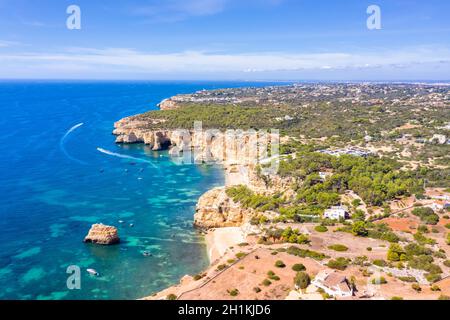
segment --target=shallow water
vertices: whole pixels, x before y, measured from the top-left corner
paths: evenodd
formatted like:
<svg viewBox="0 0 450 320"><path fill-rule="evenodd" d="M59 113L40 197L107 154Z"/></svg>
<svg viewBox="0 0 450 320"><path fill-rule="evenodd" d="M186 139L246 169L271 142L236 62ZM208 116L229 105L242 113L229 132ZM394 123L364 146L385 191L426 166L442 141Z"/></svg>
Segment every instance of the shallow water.
<svg viewBox="0 0 450 320"><path fill-rule="evenodd" d="M237 86L268 85L263 83L113 82L0 82L0 105L2 133L0 137L0 269L0 299L136 299L174 284L185 274L195 274L207 266L208 262L204 242L192 226L195 205L199 196L210 188L223 184L223 174L219 167L174 164L166 152L153 152L143 145L116 146L112 135L113 123L123 117L153 109L163 99L179 93L189 93L197 90ZM84 244L82 240L92 224L98 222L117 226L122 240L121 245L106 247ZM68 290L66 269L70 264L81 267L81 290ZM86 268L94 268L100 273L99 277L87 275ZM153 256L143 257L143 251L150 251Z"/></svg>

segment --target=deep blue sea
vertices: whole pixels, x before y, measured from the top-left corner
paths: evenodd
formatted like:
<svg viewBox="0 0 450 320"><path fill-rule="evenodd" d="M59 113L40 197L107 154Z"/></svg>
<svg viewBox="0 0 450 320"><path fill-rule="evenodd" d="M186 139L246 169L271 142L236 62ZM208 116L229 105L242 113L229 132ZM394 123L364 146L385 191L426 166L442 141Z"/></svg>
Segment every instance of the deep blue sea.
<svg viewBox="0 0 450 320"><path fill-rule="evenodd" d="M195 204L202 193L215 186L224 184L221 168L203 165L176 165L166 152L153 152L143 145L119 146L114 143L113 123L123 117L154 109L162 99L181 93L189 93L203 89L248 86L263 86L269 83L155 82L112 82L2 81L0 85L0 237L0 299L137 299L178 282L184 274L196 274L208 265L204 240L192 226ZM102 223L117 226L122 241L120 245L106 247L84 244L82 240L93 223ZM66 284L67 276L66 269L70 264L81 267L81 290L69 290ZM139 160L120 158L99 152L97 148ZM100 273L99 277L91 276L85 271L92 267ZM152 252L152 256L143 256L144 251Z"/></svg>

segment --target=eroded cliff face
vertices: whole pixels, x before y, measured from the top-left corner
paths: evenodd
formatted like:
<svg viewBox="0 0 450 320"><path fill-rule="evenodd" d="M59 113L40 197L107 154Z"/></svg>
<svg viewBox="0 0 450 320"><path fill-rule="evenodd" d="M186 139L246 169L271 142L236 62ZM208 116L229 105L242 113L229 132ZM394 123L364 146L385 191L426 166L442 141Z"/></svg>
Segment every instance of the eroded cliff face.
<svg viewBox="0 0 450 320"><path fill-rule="evenodd" d="M176 98L169 98L164 100L159 104L158 105L161 110L172 110L177 109L180 107L179 103L174 99Z"/></svg>
<svg viewBox="0 0 450 320"><path fill-rule="evenodd" d="M269 218L273 218L274 212L258 212L249 208L243 208L240 203L234 202L226 193L226 189L235 185L245 185L254 192L260 194L271 195L281 192L283 197L287 199L293 199L296 194L292 189L292 179L283 179L276 175L268 176L265 178L258 174L254 166L247 166L231 165L225 167L225 172L228 184L224 187L216 188L205 193L198 201L194 218L194 224L203 229L237 226L241 226L249 222L254 217L264 215ZM231 176L236 173L237 179Z"/></svg>
<svg viewBox="0 0 450 320"><path fill-rule="evenodd" d="M147 123L145 121L139 120L133 117L128 117L123 119L122 119L114 124L115 128L112 134L116 135L116 143L126 143L124 144L143 143L149 145L154 150L161 150L170 146L171 142L171 130L154 130L146 129L145 127Z"/></svg>
<svg viewBox="0 0 450 320"><path fill-rule="evenodd" d="M251 220L257 213L253 210L242 208L239 203L236 203L226 195L226 188L237 185L245 185L256 193L270 195L281 192L287 199L296 196L291 187L294 181L281 178L275 174L269 175L263 175L257 172L257 160L260 156L258 144L258 137L246 132L239 132L232 134L216 131L175 130L159 129L148 129L148 123L138 116L125 118L115 123L115 129L113 133L117 136L116 143L144 143L148 145L154 150L170 149L169 153L174 159L178 158L189 161L212 163L217 162L224 166L226 181L226 187L213 189L204 194L198 201L195 216L195 225L202 228L211 228L235 226L239 226ZM164 123L157 123L163 127Z"/></svg>
<svg viewBox="0 0 450 320"><path fill-rule="evenodd" d="M251 219L256 213L251 209L245 209L241 207L239 203L234 202L231 198L226 195L226 187L221 187L210 190L200 197L196 207L196 212L194 216L194 225L201 228L205 229L223 227L229 227L240 226Z"/></svg>

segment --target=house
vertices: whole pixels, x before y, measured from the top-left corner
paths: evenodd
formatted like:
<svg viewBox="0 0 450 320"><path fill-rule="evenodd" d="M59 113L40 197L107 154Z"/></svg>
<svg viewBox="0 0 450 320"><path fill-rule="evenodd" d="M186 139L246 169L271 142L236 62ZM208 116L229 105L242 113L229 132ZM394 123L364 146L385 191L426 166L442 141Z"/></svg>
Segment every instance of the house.
<svg viewBox="0 0 450 320"><path fill-rule="evenodd" d="M349 218L349 212L348 207L344 206L334 206L330 208L325 210L323 216L324 218L333 219L331 220L347 219Z"/></svg>
<svg viewBox="0 0 450 320"><path fill-rule="evenodd" d="M353 287L349 282L345 276L335 271L323 270L317 274L315 278L312 280L311 284L318 288L322 289L328 294L335 297L352 297L354 293Z"/></svg>

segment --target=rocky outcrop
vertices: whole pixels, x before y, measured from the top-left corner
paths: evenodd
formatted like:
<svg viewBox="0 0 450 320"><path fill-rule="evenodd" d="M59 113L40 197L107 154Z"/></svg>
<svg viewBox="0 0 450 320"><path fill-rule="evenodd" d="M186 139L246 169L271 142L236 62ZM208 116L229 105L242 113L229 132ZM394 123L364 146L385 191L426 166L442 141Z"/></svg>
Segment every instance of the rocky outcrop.
<svg viewBox="0 0 450 320"><path fill-rule="evenodd" d="M175 101L175 96L174 98L170 98L163 100L160 104L159 102L158 107L162 110L171 110L178 109L180 106L176 100Z"/></svg>
<svg viewBox="0 0 450 320"><path fill-rule="evenodd" d="M120 237L119 239L117 228L101 224L94 224L89 231L87 236L85 237L84 242L88 243L92 243L102 245L109 245L116 244L120 242Z"/></svg>
<svg viewBox="0 0 450 320"><path fill-rule="evenodd" d="M227 227L240 226L251 219L256 214L254 210L242 208L239 203L234 202L231 198L226 195L225 187L219 187L211 190L205 193L199 200L196 207L196 212L194 216L194 225L201 228L207 229L212 228Z"/></svg>
<svg viewBox="0 0 450 320"><path fill-rule="evenodd" d="M171 131L167 130L156 130L146 129L147 122L137 119L133 117L129 117L121 120L115 123L115 128L113 134L117 136L116 139L116 143L126 143L124 144L143 143L148 145L154 150L161 150L166 148L170 146L171 142Z"/></svg>

